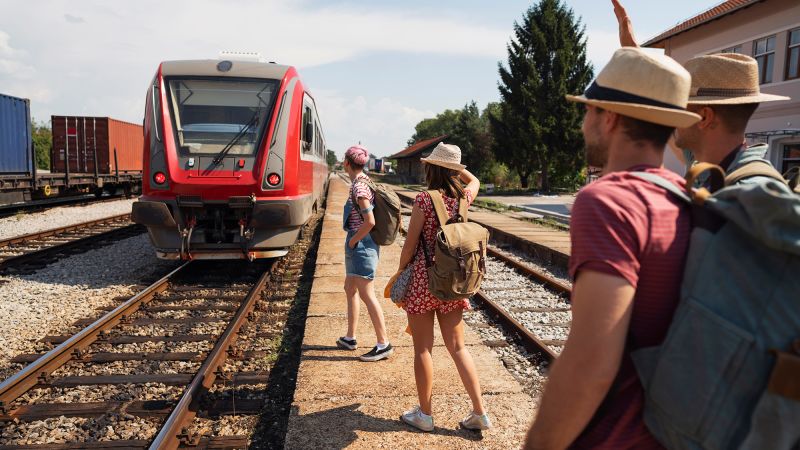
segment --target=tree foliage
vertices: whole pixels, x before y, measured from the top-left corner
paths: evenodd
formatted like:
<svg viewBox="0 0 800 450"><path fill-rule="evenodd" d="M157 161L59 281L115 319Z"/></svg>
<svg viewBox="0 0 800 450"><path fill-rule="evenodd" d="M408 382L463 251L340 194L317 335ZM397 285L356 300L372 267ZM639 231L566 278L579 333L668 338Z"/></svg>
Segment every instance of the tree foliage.
<svg viewBox="0 0 800 450"><path fill-rule="evenodd" d="M50 155L52 144L52 137L51 128L48 122L37 122L36 120L32 120L31 126L33 143L35 150L35 164L38 169L50 169Z"/></svg>
<svg viewBox="0 0 800 450"><path fill-rule="evenodd" d="M462 163L479 176L487 171L493 163L493 141L487 113L486 112L491 105L482 113L475 102L471 101L459 110L447 110L439 114L435 118L425 119L417 124L414 135L408 142L410 145L421 140L447 135L446 143L458 145L462 152Z"/></svg>
<svg viewBox="0 0 800 450"><path fill-rule="evenodd" d="M584 27L569 8L559 0L541 0L525 12L521 23L514 24L514 36L507 47L508 56L507 67L499 63L501 105L489 113L495 143L494 150L496 157L518 173L523 187L526 188L532 176L540 172L540 188L547 192L554 186L573 186L584 167L583 142L581 131L582 110L577 105L565 100L564 95L582 92L592 78L592 67L587 61Z"/></svg>
<svg viewBox="0 0 800 450"><path fill-rule="evenodd" d="M329 149L328 148L326 156L326 160L328 167L329 170L333 170L333 169L337 162L337 158L334 151Z"/></svg>

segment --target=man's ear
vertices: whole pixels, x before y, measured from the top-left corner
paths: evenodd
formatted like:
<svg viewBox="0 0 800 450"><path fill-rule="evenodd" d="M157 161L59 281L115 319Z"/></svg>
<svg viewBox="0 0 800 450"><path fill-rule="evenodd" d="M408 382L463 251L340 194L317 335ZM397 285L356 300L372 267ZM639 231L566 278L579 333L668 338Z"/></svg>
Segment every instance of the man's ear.
<svg viewBox="0 0 800 450"><path fill-rule="evenodd" d="M712 107L707 106L703 106L697 113L701 116L701 121L697 124L698 128L705 130L717 128L717 117L715 112Z"/></svg>
<svg viewBox="0 0 800 450"><path fill-rule="evenodd" d="M606 110L605 114L603 114L602 120L601 124L604 132L608 135L616 129L621 126L621 116L617 113Z"/></svg>

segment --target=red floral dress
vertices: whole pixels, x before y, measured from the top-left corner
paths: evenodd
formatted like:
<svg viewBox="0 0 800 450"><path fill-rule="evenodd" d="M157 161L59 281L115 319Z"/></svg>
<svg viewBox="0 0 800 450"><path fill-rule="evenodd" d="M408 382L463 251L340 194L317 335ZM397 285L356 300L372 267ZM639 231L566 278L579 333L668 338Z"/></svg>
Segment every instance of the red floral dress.
<svg viewBox="0 0 800 450"><path fill-rule="evenodd" d="M444 315L458 308L465 309L470 309L469 300L465 299L448 301L442 301L433 296L428 289L428 278L425 257L422 248L423 243L421 238L415 256L412 262L413 268L412 281L405 295L403 309L410 314L421 314L435 310ZM416 195L414 205L422 211L425 217L422 232L429 257L433 262L434 256L435 235L440 227L430 196L426 191ZM457 214L458 208L458 203L457 199L442 195L448 213L451 218ZM465 191L468 205L472 203L472 195L470 191Z"/></svg>

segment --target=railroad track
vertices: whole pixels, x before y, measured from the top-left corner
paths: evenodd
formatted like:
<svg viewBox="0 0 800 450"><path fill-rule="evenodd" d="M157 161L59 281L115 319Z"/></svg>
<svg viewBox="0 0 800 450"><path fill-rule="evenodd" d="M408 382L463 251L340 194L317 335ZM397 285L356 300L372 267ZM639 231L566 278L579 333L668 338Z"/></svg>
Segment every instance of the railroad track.
<svg viewBox="0 0 800 450"><path fill-rule="evenodd" d="M0 429L7 428L0 438L0 449L18 448L55 449L98 447L172 449L187 445L199 448L246 448L250 440L248 435L206 436L203 420L215 417L254 417L262 412L266 399L253 393L264 392L281 345L288 314L293 305L304 266L315 253L311 249L313 233L303 233L308 236L293 246L288 255L278 260L259 260L255 262L207 261L187 262L97 319L80 321L75 325L83 327L76 334L47 337L43 340L54 347L46 353L19 355L12 361L26 366L0 384ZM31 431L27 427L39 421L54 420L63 416L72 419L94 419L94 423L113 423L113 440L102 431L65 443L35 442L35 447L17 444ZM322 215L318 214L306 227L315 227ZM250 385L262 386L241 392L236 390ZM76 396L89 401L63 401ZM127 435L119 429L135 430Z"/></svg>
<svg viewBox="0 0 800 450"><path fill-rule="evenodd" d="M12 270L18 272L27 272L41 268L57 259L62 255L77 251L83 251L89 247L96 246L108 241L117 240L136 235L145 232L144 227L130 222L130 214L127 213L81 223L5 239L0 241L0 273Z"/></svg>
<svg viewBox="0 0 800 450"><path fill-rule="evenodd" d="M90 194L77 196L37 200L27 202L0 206L0 218L11 216L21 212L27 213L40 211L55 207L85 205L97 203L103 203L115 201L126 198L125 194L115 194L100 198Z"/></svg>
<svg viewBox="0 0 800 450"><path fill-rule="evenodd" d="M526 315L526 322L537 323L538 328L558 328L562 330L561 335L568 335L569 321L552 321L550 315L570 315L570 308L567 301L571 293L571 287L531 264L521 261L499 247L489 244L486 255L499 261L524 277L543 287L565 301L555 304L551 301L537 302L536 296L528 296L526 287L515 286L481 290L472 297L482 308L529 352L540 354L549 362L555 360L564 344L564 339L543 338L522 323L520 315ZM509 299L525 299L529 305L513 307L505 306ZM410 215L410 208L403 210L403 215ZM401 232L405 235L406 231L405 227L401 227Z"/></svg>

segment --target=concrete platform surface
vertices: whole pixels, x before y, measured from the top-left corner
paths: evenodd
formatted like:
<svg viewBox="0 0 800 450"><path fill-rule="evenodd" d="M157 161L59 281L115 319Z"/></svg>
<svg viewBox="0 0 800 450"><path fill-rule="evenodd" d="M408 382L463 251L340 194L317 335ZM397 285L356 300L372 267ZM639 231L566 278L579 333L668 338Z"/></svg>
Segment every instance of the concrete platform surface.
<svg viewBox="0 0 800 450"><path fill-rule="evenodd" d="M476 365L485 401L495 427L483 433L460 429L458 423L470 410L470 402L436 325L434 351L434 401L433 412L436 428L430 433L420 432L399 421L400 414L418 403L413 371L413 342L405 331L407 320L404 312L382 296L383 287L396 268L400 253L399 245L382 247L376 287L384 312L387 330L396 352L389 359L373 363L360 362L356 357L373 346L375 337L366 308L361 305L357 335L360 347L356 352L335 348L335 339L346 331L346 303L343 290L344 274L343 234L341 226L341 206L347 195L348 184L334 176L329 187L328 212L325 218L303 342L301 360L285 444L286 449L410 449L414 448L471 449L510 449L519 447L534 413L533 399L522 391L521 387L505 368L494 352L484 345L475 331L466 326L465 341Z"/></svg>

